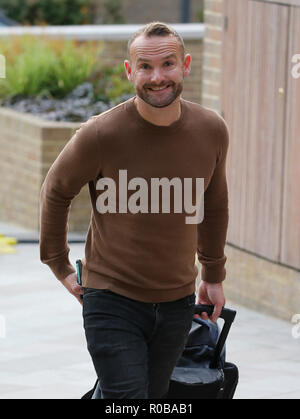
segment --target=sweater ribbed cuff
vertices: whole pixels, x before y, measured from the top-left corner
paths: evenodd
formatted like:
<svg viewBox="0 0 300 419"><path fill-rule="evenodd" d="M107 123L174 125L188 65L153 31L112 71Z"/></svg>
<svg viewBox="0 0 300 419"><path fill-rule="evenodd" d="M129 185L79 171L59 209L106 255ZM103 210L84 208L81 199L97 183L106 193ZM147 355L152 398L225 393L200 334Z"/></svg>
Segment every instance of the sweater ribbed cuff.
<svg viewBox="0 0 300 419"><path fill-rule="evenodd" d="M50 268L58 280L62 280L72 273L76 272L76 271L73 266L70 262L68 256L63 257L65 258L60 258L60 259L49 262L47 264Z"/></svg>
<svg viewBox="0 0 300 419"><path fill-rule="evenodd" d="M226 277L226 270L224 266L222 265L217 265L208 267L204 265L202 265L201 272L201 279L204 281L208 283L220 283L224 281Z"/></svg>

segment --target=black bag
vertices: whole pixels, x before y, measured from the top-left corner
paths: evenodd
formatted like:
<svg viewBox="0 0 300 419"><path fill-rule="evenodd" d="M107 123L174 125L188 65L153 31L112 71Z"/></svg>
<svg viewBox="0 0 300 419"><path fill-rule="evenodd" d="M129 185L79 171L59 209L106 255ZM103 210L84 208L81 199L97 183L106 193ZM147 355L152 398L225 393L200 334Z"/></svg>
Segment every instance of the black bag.
<svg viewBox="0 0 300 419"><path fill-rule="evenodd" d="M92 399L95 392L98 386L99 380L97 379L95 383L94 387L81 397L81 399Z"/></svg>
<svg viewBox="0 0 300 419"><path fill-rule="evenodd" d="M213 399L217 398L228 399L232 399L238 382L238 368L233 364L225 361L225 342L236 313L235 311L223 308L220 317L225 320L221 333L217 324L210 321L194 318L185 348L173 371L170 382L169 390L166 398L171 399ZM206 312L211 315L214 306L195 305L195 313L200 314Z"/></svg>
<svg viewBox="0 0 300 419"><path fill-rule="evenodd" d="M187 342L181 357L174 368L170 381L169 390L165 398L168 399L212 399L217 398L228 399L232 399L238 382L238 368L233 364L225 361L225 342L236 313L235 311L223 308L220 316L225 321L221 333L217 324L212 322L196 318L193 319ZM205 311L210 315L212 314L214 307L205 305L195 305L195 314L200 314ZM94 394L99 393L99 380L97 379L94 387L83 396L82 399L92 399Z"/></svg>

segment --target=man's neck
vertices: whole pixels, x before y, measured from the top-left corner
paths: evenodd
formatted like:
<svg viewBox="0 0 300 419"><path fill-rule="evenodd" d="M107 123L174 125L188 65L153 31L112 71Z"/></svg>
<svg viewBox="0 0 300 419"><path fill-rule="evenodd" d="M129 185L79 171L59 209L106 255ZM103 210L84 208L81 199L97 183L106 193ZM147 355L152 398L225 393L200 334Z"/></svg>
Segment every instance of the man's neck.
<svg viewBox="0 0 300 419"><path fill-rule="evenodd" d="M181 114L181 106L180 102L181 96L180 96L173 102L169 106L162 108L157 108L150 105L145 102L137 96L136 96L134 100L134 104L136 107L140 115L146 120L155 125L162 126L168 126L180 118Z"/></svg>

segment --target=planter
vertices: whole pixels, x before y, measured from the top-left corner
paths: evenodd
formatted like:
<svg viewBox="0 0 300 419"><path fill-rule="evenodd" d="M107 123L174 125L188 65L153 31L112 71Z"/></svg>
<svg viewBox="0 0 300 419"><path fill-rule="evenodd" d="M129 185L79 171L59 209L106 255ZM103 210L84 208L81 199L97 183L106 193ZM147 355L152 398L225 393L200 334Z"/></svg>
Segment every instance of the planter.
<svg viewBox="0 0 300 419"><path fill-rule="evenodd" d="M80 123L48 121L32 115L23 113L4 107L0 107L0 124L1 128L0 141L1 158L0 173L0 197L1 195L0 218L1 222L11 223L27 229L39 231L39 210L40 188L49 169L56 158L65 145L80 126ZM88 185L85 185L72 202L69 217L69 232L86 232L90 221L91 207L89 196Z"/></svg>

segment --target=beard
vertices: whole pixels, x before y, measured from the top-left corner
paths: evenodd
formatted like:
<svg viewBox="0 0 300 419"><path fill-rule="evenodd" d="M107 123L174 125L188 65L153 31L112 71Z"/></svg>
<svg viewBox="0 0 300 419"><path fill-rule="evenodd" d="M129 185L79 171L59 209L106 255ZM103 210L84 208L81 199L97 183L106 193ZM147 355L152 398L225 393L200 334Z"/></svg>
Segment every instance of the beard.
<svg viewBox="0 0 300 419"><path fill-rule="evenodd" d="M154 107L159 108L163 108L168 106L175 101L180 94L182 93L183 89L183 81L179 83L175 83L167 82L160 85L163 86L169 85L168 92L157 93L148 89L151 86L141 88L135 85L136 95L148 104Z"/></svg>

